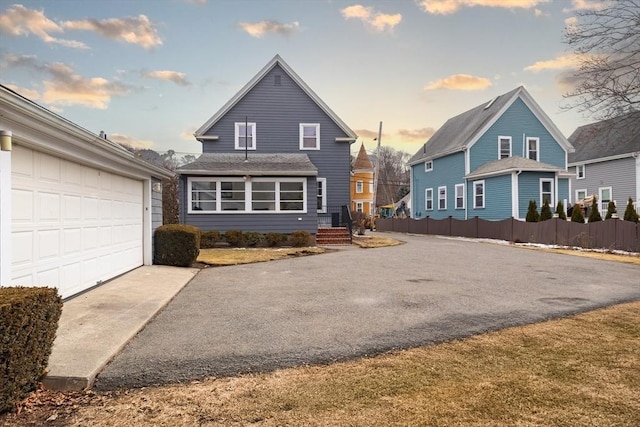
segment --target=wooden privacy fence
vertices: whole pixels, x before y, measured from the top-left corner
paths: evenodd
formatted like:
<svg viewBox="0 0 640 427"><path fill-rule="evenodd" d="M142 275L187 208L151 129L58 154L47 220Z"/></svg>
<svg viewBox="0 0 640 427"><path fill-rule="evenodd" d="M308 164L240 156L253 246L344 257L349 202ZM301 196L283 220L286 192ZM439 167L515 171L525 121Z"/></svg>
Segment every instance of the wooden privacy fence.
<svg viewBox="0 0 640 427"><path fill-rule="evenodd" d="M640 224L618 219L612 219L586 224L576 223L555 218L540 222L525 222L511 218L499 221L484 220L477 217L467 220L460 220L449 217L441 220L437 220L429 218L419 219L401 219L393 218L376 220L376 230L406 233L424 234L478 238L499 239L519 243L532 243L628 251L633 252L640 252Z"/></svg>

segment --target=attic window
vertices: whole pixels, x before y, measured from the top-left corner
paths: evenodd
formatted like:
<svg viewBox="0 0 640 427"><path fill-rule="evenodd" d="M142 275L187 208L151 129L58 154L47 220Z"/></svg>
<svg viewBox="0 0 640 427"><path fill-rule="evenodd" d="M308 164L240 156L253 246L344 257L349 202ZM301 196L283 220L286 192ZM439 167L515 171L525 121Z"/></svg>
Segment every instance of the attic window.
<svg viewBox="0 0 640 427"><path fill-rule="evenodd" d="M281 84L281 75L275 75L274 78L274 85L276 86L280 86Z"/></svg>
<svg viewBox="0 0 640 427"><path fill-rule="evenodd" d="M484 107L484 111L485 110L491 107L491 105L500 97L498 96L497 96L487 103L488 104Z"/></svg>

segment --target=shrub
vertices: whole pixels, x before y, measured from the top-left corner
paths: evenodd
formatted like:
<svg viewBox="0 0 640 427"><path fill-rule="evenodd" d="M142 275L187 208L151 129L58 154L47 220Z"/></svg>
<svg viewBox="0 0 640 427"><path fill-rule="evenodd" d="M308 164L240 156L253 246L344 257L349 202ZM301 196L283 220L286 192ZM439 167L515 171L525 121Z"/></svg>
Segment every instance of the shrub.
<svg viewBox="0 0 640 427"><path fill-rule="evenodd" d="M307 246L311 244L311 235L308 231L298 230L290 234L289 239L292 246L296 247L300 247Z"/></svg>
<svg viewBox="0 0 640 427"><path fill-rule="evenodd" d="M571 222L582 223L586 222L582 211L582 207L577 204L573 206L573 208L571 218Z"/></svg>
<svg viewBox="0 0 640 427"><path fill-rule="evenodd" d="M540 218L539 219L539 215L537 211L537 204L535 200L530 200L527 213L526 216L526 222L538 222Z"/></svg>
<svg viewBox="0 0 640 427"><path fill-rule="evenodd" d="M287 241L287 237L285 234L276 232L270 232L265 235L265 239L268 246L272 247L277 246Z"/></svg>
<svg viewBox="0 0 640 427"><path fill-rule="evenodd" d="M589 212L588 219L589 223L595 222L602 221L602 218L599 211L598 206L597 199L594 195L592 205Z"/></svg>
<svg viewBox="0 0 640 427"><path fill-rule="evenodd" d="M550 207L549 204L548 200L545 200L543 205L541 209L539 220L541 221L545 221L551 219L553 215Z"/></svg>
<svg viewBox="0 0 640 427"><path fill-rule="evenodd" d="M613 214L617 214L617 210L614 202L613 201L609 201L607 207L607 212L605 216L605 219L611 219Z"/></svg>
<svg viewBox="0 0 640 427"><path fill-rule="evenodd" d="M631 197L629 197L627 205L624 214L623 218L625 221L629 221L637 223L639 222L639 216L634 206L633 201Z"/></svg>
<svg viewBox="0 0 640 427"><path fill-rule="evenodd" d="M243 243L243 232L240 230L229 230L224 233L224 238L227 243L231 246L237 247L242 245Z"/></svg>
<svg viewBox="0 0 640 427"><path fill-rule="evenodd" d="M208 231L201 233L200 248L214 248L216 243L222 241L223 237L219 231L214 230Z"/></svg>
<svg viewBox="0 0 640 427"><path fill-rule="evenodd" d="M565 220L567 219L565 210L562 201L558 201L555 213L558 214L558 218Z"/></svg>
<svg viewBox="0 0 640 427"><path fill-rule="evenodd" d="M262 233L253 231L248 231L250 232L245 232L243 236L243 241L249 246L255 246L260 243L264 241L265 239L264 235Z"/></svg>
<svg viewBox="0 0 640 427"><path fill-rule="evenodd" d="M26 397L31 391L35 390L46 373L46 369L54 340L62 308L62 301L56 290L52 288L38 287L7 287L0 290L0 413L13 409L18 402Z"/></svg>
<svg viewBox="0 0 640 427"><path fill-rule="evenodd" d="M357 231L359 235L363 235L365 234L366 222L366 216L363 212L355 211L356 212L352 212L352 219L353 229L357 230Z"/></svg>
<svg viewBox="0 0 640 427"><path fill-rule="evenodd" d="M154 235L155 239L154 244L154 264L188 267L193 264L196 260L199 254L200 242L200 231L197 227L179 224L173 224L169 225L164 225L157 228Z"/></svg>

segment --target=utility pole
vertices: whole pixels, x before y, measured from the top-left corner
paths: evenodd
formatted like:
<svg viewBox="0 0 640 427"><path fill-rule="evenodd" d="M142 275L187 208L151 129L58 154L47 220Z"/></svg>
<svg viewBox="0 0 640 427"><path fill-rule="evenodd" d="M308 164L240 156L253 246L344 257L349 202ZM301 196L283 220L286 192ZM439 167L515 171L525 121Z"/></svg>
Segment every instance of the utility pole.
<svg viewBox="0 0 640 427"><path fill-rule="evenodd" d="M377 139L376 160L376 166L374 170L374 174L373 197L373 212L371 212L371 220L374 221L376 211L378 178L379 174L380 158L379 154L380 150L382 129L382 121L380 121L378 135Z"/></svg>

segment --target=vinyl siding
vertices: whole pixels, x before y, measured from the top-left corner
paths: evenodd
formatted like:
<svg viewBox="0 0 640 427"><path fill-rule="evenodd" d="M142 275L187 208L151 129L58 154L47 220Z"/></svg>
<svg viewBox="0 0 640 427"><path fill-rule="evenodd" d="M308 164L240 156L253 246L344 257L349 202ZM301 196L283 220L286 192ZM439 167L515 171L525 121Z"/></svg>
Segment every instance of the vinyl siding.
<svg viewBox="0 0 640 427"><path fill-rule="evenodd" d="M428 216L434 219L439 219L446 218L450 216L457 219L465 219L465 213L464 209L455 209L455 185L464 183L464 154L461 152L433 160L433 170L429 172L425 172L423 163L412 166L413 191L412 198L412 214L415 219L423 218ZM447 186L447 210L438 210L438 186ZM425 211L425 188L433 188L434 192L434 209L431 211ZM468 197L464 203L468 205Z"/></svg>
<svg viewBox="0 0 640 427"><path fill-rule="evenodd" d="M478 217L482 219L491 220L500 220L510 218L512 213L511 202L512 202L511 181L511 174L507 175L485 178L485 208L474 209L473 200L473 183L483 179L473 180L469 180L467 188L467 198L470 202L468 205L468 218Z"/></svg>
<svg viewBox="0 0 640 427"><path fill-rule="evenodd" d="M571 203L575 203L575 190L586 189L588 195L594 194L598 195L598 189L602 187L612 187L612 196L619 211L625 207L629 197L632 197L635 202L638 191L636 187L637 178L636 161L634 158L630 157L610 161L586 164L585 169L585 178L577 180L575 176L576 169L575 165L568 170L573 174L571 181Z"/></svg>
<svg viewBox="0 0 640 427"><path fill-rule="evenodd" d="M542 205L540 195L540 179L555 179L555 173L529 172L524 172L519 175L518 180L519 196L518 200L519 204L519 217L523 220L526 216L530 200L536 200L538 211L539 213ZM557 194L556 196L556 204L557 202ZM551 208L554 210L555 206ZM558 192L560 193L560 188Z"/></svg>
<svg viewBox="0 0 640 427"><path fill-rule="evenodd" d="M521 99L518 98L504 113L478 140L470 149L470 173L486 162L498 160L498 136L510 136L512 140L512 156L527 157L527 152L523 150L523 136L539 138L539 161L566 169L566 158L564 149L552 136Z"/></svg>

